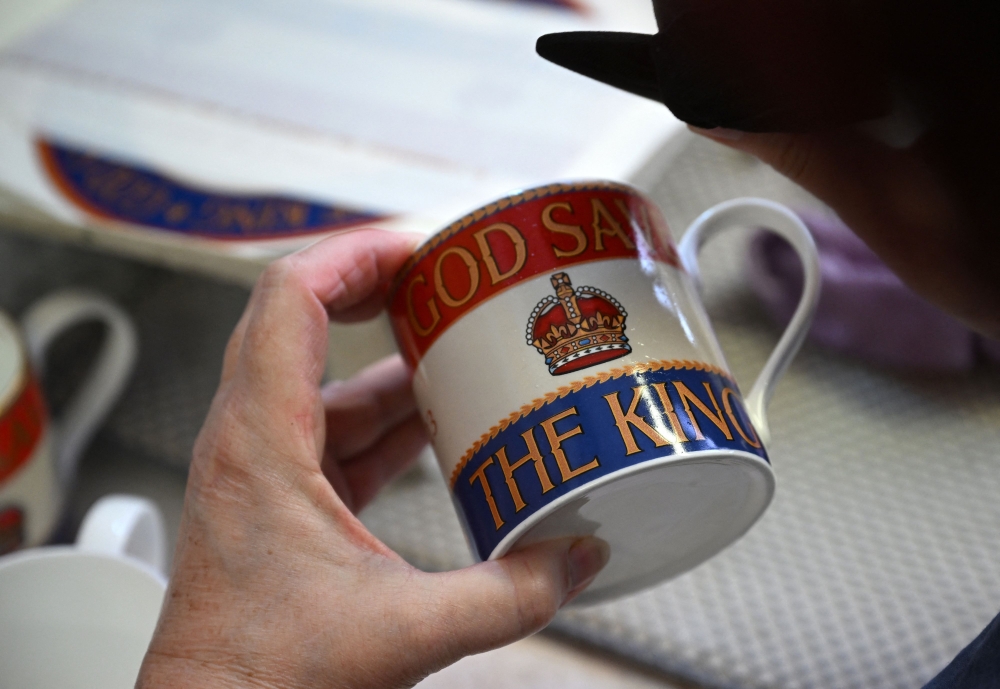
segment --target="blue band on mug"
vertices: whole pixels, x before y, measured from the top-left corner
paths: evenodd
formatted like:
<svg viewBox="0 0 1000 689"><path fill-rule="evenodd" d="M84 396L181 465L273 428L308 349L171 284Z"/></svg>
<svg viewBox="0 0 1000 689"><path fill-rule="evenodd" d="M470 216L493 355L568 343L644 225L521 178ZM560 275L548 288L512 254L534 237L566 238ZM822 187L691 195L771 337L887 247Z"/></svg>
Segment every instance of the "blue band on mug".
<svg viewBox="0 0 1000 689"><path fill-rule="evenodd" d="M600 477L637 464L677 454L713 450L738 450L769 460L745 410L738 388L729 378L707 367L696 366L648 370L599 380L566 393L517 418L478 448L454 477L453 492L464 513L466 524L479 555L485 561L508 534L531 516L560 497Z"/></svg>

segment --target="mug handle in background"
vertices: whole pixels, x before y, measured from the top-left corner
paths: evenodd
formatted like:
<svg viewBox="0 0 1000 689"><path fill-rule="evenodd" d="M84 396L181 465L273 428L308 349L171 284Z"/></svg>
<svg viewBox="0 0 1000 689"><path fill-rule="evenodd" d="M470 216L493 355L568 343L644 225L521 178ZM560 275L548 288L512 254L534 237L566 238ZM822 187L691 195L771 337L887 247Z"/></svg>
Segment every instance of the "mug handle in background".
<svg viewBox="0 0 1000 689"><path fill-rule="evenodd" d="M679 243L678 252L683 267L700 287L700 273L698 259L701 248L718 234L736 227L760 227L778 234L791 244L802 262L804 275L803 291L797 308L787 328L745 399L747 411L754 426L765 445L771 439L766 410L777 383L804 342L817 307L820 294L821 280L818 254L813 238L804 224L791 210L773 201L753 198L739 198L716 205L697 218Z"/></svg>
<svg viewBox="0 0 1000 689"><path fill-rule="evenodd" d="M127 495L109 495L98 500L87 512L77 536L76 547L82 551L120 557L129 557L144 563L156 571L161 577L165 577L166 553L166 536L161 512L155 503L145 498Z"/></svg>
<svg viewBox="0 0 1000 689"><path fill-rule="evenodd" d="M78 461L85 447L123 391L135 364L138 346L136 332L131 320L121 308L102 296L78 290L65 290L46 296L31 306L21 321L29 354L37 372L45 371L46 350L57 337L73 326L90 321L103 322L107 327L107 334L95 363L59 419L53 420L52 426L56 460L56 472L62 488L66 490L73 481Z"/></svg>

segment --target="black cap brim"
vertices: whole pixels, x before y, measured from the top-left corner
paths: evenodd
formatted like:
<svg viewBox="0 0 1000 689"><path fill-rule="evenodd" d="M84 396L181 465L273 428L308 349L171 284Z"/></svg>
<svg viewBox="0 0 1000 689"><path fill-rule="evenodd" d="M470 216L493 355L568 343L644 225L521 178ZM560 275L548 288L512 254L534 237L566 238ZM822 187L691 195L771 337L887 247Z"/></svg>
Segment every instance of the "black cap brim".
<svg viewBox="0 0 1000 689"><path fill-rule="evenodd" d="M652 54L653 36L642 34L615 32L566 32L546 35L539 38L536 45L537 52L541 57L567 69L634 94L663 103Z"/></svg>

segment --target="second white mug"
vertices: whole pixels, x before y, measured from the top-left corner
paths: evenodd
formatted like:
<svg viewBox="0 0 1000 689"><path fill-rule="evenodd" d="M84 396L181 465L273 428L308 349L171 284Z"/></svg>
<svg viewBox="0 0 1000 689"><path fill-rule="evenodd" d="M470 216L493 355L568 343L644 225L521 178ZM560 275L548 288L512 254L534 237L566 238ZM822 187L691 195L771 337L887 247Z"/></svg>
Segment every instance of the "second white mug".
<svg viewBox="0 0 1000 689"><path fill-rule="evenodd" d="M161 515L153 502L133 496L107 496L96 503L87 514L74 546L54 546L30 549L0 558L0 689L127 689L133 686L156 624L166 587L165 572L166 542Z"/></svg>
<svg viewBox="0 0 1000 689"><path fill-rule="evenodd" d="M48 541L59 522L78 461L86 445L124 389L136 359L137 340L131 320L119 307L100 296L76 290L68 290L49 295L32 306L22 320L20 327L0 311L0 555L22 547L39 545ZM95 364L59 418L50 420L36 373L45 370L46 350L57 337L75 325L89 321L101 322L107 326L107 333Z"/></svg>

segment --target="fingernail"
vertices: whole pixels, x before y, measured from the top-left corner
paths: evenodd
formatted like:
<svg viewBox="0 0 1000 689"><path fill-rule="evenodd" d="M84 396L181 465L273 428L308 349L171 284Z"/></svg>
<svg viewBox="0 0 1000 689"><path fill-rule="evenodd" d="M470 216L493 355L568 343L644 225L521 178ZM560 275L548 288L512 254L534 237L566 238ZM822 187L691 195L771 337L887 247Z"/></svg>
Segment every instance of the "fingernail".
<svg viewBox="0 0 1000 689"><path fill-rule="evenodd" d="M610 556L610 549L607 543L594 537L587 537L573 544L568 553L569 569L569 586L570 592L567 597L567 601L588 585L606 565Z"/></svg>
<svg viewBox="0 0 1000 689"><path fill-rule="evenodd" d="M707 129L688 124L688 129L697 134L716 140L724 142L733 142L738 141L743 138L745 133L737 130L718 127L717 128Z"/></svg>

